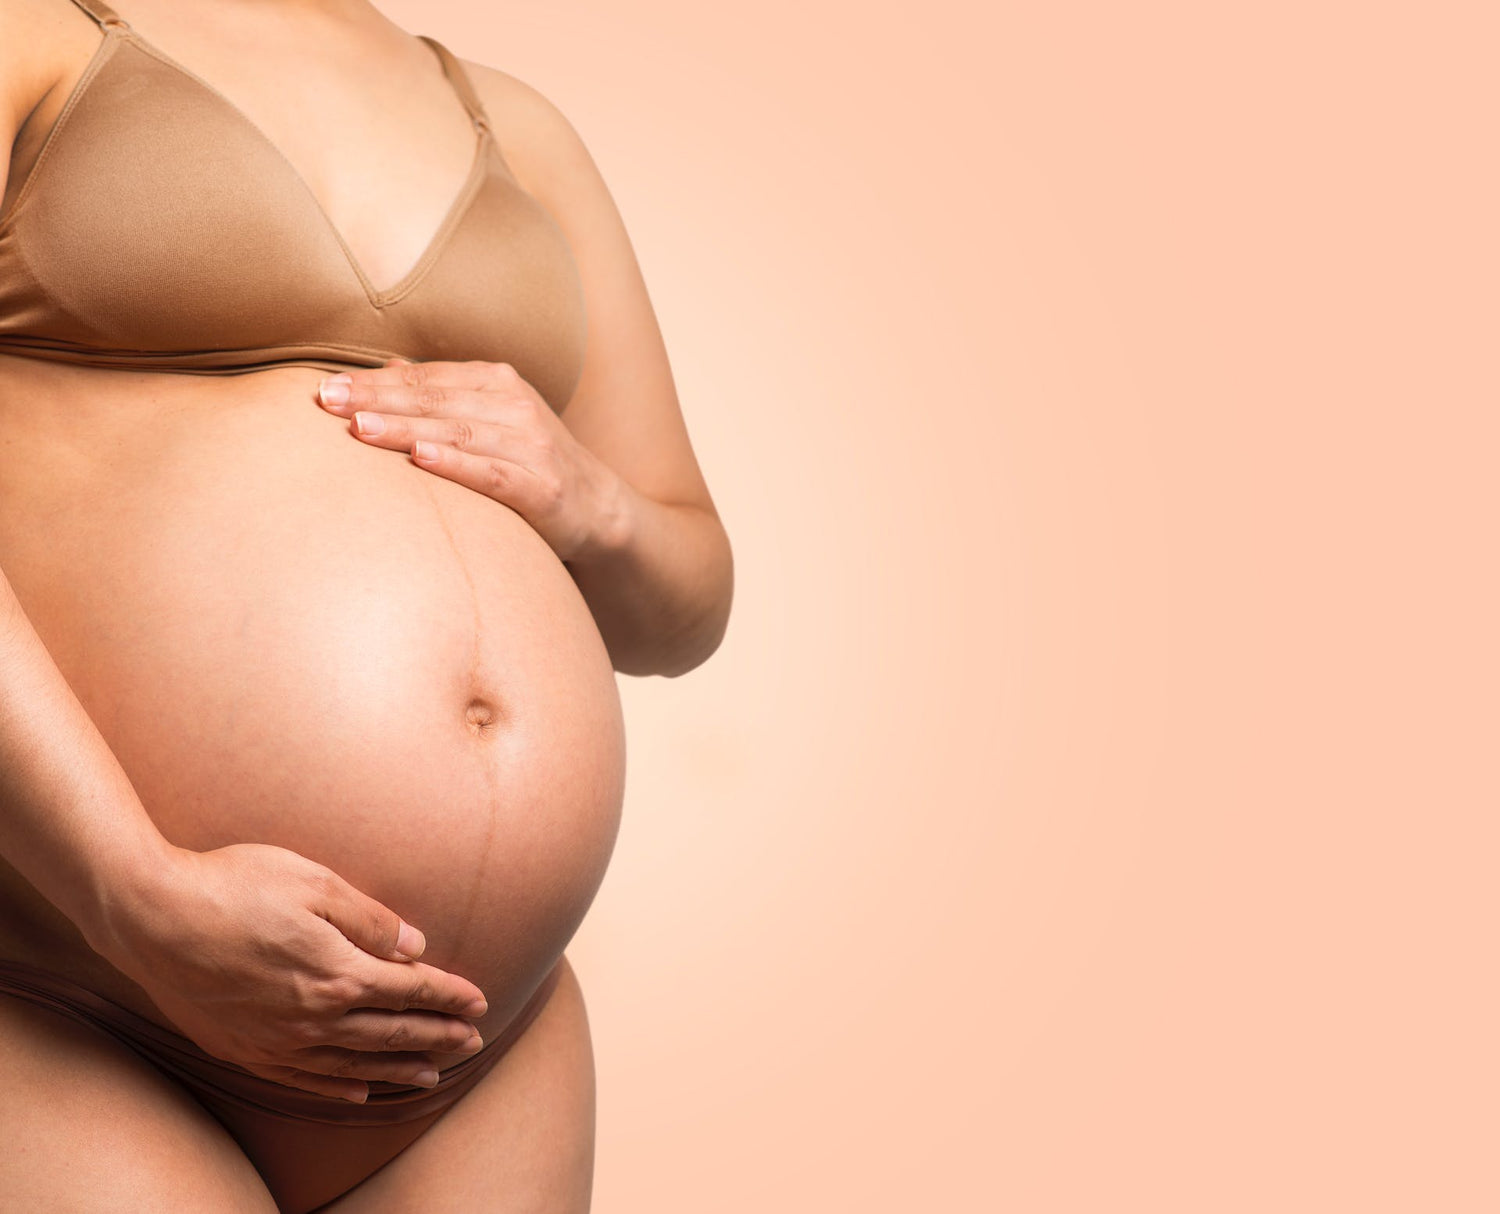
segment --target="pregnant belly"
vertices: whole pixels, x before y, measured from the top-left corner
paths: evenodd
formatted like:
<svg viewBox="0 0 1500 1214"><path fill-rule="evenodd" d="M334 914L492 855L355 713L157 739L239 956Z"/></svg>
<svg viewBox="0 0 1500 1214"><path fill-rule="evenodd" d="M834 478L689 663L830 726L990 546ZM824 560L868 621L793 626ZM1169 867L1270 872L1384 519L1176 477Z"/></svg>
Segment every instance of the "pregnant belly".
<svg viewBox="0 0 1500 1214"><path fill-rule="evenodd" d="M602 879L619 826L625 755L620 705L609 658L585 602L556 554L512 510L412 465L404 455L366 447L310 401L317 372L288 370L231 380L154 376L152 393L123 389L112 402L97 384L78 409L34 412L23 425L50 429L29 444L43 462L7 476L0 504L0 561L33 623L167 839L196 851L246 841L280 844L325 864L426 932L427 960L476 981L492 1005L481 1031L493 1031L512 1016L572 938Z"/></svg>

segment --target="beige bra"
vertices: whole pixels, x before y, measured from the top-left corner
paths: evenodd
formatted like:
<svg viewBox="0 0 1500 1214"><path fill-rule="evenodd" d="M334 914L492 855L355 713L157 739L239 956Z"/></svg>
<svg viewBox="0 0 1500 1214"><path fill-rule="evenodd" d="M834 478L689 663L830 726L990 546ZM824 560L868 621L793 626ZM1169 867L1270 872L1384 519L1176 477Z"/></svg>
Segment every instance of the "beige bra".
<svg viewBox="0 0 1500 1214"><path fill-rule="evenodd" d="M100 0L74 0L102 26L104 38L75 86L0 225L0 352L113 368L229 375L287 365L336 369L378 365L394 355L416 360L482 360L510 363L557 410L567 404L582 369L586 319L577 265L558 223L516 182L500 152L481 104L459 61L436 40L424 36L476 128L476 146L469 176L419 260L396 285L376 290L302 177L259 127L211 85L152 46Z"/></svg>

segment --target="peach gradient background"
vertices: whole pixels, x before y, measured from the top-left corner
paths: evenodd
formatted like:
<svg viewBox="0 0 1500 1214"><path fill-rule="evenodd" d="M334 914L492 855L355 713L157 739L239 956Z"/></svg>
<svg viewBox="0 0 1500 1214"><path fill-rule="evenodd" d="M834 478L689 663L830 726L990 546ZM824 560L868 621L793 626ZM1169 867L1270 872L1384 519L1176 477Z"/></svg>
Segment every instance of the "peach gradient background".
<svg viewBox="0 0 1500 1214"><path fill-rule="evenodd" d="M624 680L630 747L626 819L610 876L571 952L589 999L599 1070L598 1214L763 1214L767 1211L1479 1212L1500 1209L1496 956L1500 581L1496 581L1496 334L1500 308L1496 20L1489 5L978 3L568 3L387 0L394 19L535 84L571 116L613 187L652 290L696 446L735 546L738 589L729 637L711 662L681 680Z"/></svg>

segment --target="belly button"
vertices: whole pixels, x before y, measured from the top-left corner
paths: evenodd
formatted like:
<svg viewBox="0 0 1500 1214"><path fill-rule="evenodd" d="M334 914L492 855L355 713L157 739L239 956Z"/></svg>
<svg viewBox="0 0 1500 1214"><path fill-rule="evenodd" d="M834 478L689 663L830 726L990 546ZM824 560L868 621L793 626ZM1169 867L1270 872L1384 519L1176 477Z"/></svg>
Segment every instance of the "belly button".
<svg viewBox="0 0 1500 1214"><path fill-rule="evenodd" d="M475 697L468 702L465 712L466 721L471 730L482 737L490 732L498 722L499 715L496 706L489 701L480 697Z"/></svg>

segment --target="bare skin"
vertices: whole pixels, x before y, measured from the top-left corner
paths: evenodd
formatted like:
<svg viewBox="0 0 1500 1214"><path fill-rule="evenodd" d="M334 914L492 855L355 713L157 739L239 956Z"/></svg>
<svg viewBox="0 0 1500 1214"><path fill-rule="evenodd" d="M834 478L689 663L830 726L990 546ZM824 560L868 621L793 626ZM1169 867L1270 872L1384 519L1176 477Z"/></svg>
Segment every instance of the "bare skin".
<svg viewBox="0 0 1500 1214"><path fill-rule="evenodd" d="M277 1207L256 1171L221 1126L169 1079L100 1033L19 1001L0 998L0 1123L8 1148L0 1154L0 1188L15 1208L155 1214L168 1209L215 1211L228 1214L275 1214ZM582 993L570 969L544 1010L490 1074L416 1142L362 1184L323 1208L331 1214L405 1214L413 1209L442 1214L497 1211L513 1214L586 1214L592 1190L595 1110L593 1057Z"/></svg>
<svg viewBox="0 0 1500 1214"><path fill-rule="evenodd" d="M421 429L494 407L452 367L354 377L354 407L389 420L380 441L355 434L348 409L318 404L319 371L297 368L223 378L126 373L0 357L0 565L27 619L161 834L166 862L111 873L116 906L151 903L194 923L193 896L231 860L289 868L283 854L236 851L251 842L306 858L424 932L435 997L420 1040L347 1066L350 1049L381 1050L375 1038L305 1059L309 1072L404 1081L462 1058L469 1024L488 1037L511 1019L572 937L605 873L623 796L624 740L613 670L680 674L712 653L728 620L729 550L689 444L656 323L618 214L574 132L544 98L504 73L468 65L518 181L555 214L578 258L591 320L585 373L561 416L532 417L567 487L545 503L471 472L502 449L486 445L422 463L407 456ZM231 98L293 162L376 285L397 281L421 253L469 166L473 134L429 50L361 2L176 5L146 0L115 6L145 36ZM0 1163L0 1189L36 1195L29 1207L122 1209L120 1194L205 1194L198 1209L274 1209L254 1170L219 1125L127 1051L58 1017L0 998L0 1126L31 1144ZM339 1211L421 1209L585 1211L592 1174L593 1070L581 993L570 970L545 1009L500 1065L414 1145L335 1204ZM213 1028L156 975L175 958L149 943L178 935L125 913L109 931L71 915L8 865L0 864L0 956L44 966L191 1037ZM13 141L2 216L100 38L95 24L63 0L0 0L0 43L29 49L0 68L0 132ZM351 969L403 963L330 930L324 946ZM426 373L444 393L436 410L402 393Z"/></svg>

